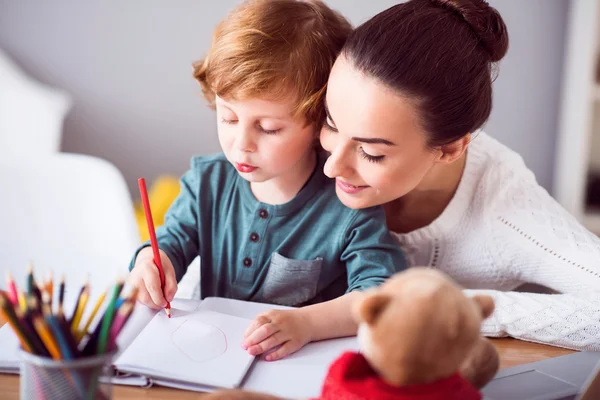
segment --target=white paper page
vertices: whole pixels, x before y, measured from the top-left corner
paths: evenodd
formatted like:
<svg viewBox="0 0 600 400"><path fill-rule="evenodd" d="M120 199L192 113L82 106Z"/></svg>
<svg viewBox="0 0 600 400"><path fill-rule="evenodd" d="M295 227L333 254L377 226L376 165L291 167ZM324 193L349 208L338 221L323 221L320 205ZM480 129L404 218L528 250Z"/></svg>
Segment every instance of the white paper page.
<svg viewBox="0 0 600 400"><path fill-rule="evenodd" d="M19 347L19 342L17 337L10 325L6 323L0 329L0 373L19 373L19 367L20 359L18 351Z"/></svg>
<svg viewBox="0 0 600 400"><path fill-rule="evenodd" d="M273 362L269 362L259 359L252 367L242 385L244 389L267 393L286 398L299 398L318 397L329 367L344 351L359 351L359 345L356 337L350 337L310 343L297 352L280 360ZM225 298L207 297L200 305L200 309L206 309L249 319L253 319L259 313L272 309L290 309L290 307L248 302Z"/></svg>
<svg viewBox="0 0 600 400"><path fill-rule="evenodd" d="M165 309L159 310L155 310L136 302L136 305L124 328L120 333L117 339L117 343L119 351L115 358L116 360L142 331L154 317L159 313L165 313ZM195 311L199 308L200 301L196 300L182 300L176 299L171 302L171 312L173 318Z"/></svg>
<svg viewBox="0 0 600 400"><path fill-rule="evenodd" d="M117 359L133 341L158 312L158 311L145 306L139 303L136 303L135 307L126 324L117 337L117 342L118 354L114 357Z"/></svg>
<svg viewBox="0 0 600 400"><path fill-rule="evenodd" d="M232 388L240 384L254 358L241 348L243 334L250 321L249 320L205 310L193 311L176 310L173 314L173 318L169 319L164 312L159 312L117 360L116 366L121 371L138 373L167 380L173 380L217 387Z"/></svg>
<svg viewBox="0 0 600 400"><path fill-rule="evenodd" d="M260 303L251 302L233 299L214 297L207 297L199 304L199 309L205 310L209 310L251 320L255 318L258 314L271 309L294 309L290 307Z"/></svg>
<svg viewBox="0 0 600 400"><path fill-rule="evenodd" d="M261 359L256 362L249 372L247 380L243 382L242 388L255 391L267 393L286 398L314 398L319 396L324 381L329 367L344 351L358 351L359 347L356 337L350 337L310 343L295 353L275 362L268 362Z"/></svg>

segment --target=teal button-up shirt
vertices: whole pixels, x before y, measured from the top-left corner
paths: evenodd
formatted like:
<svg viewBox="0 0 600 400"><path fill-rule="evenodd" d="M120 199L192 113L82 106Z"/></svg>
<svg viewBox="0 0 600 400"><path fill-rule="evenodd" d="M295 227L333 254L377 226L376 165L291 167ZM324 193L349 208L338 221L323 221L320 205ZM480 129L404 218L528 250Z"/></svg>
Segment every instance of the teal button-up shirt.
<svg viewBox="0 0 600 400"><path fill-rule="evenodd" d="M250 183L241 177L223 154L192 158L191 168L181 179L181 192L165 216L165 223L157 229L157 239L160 247L173 263L178 281L182 277L191 261L198 255L201 260L200 292L202 297L215 296L296 306L329 300L353 290L361 290L378 285L393 274L406 268L406 263L400 248L387 229L383 209L379 207L357 210L344 207L335 194L335 181L324 176L323 169L326 155L320 153L315 171L295 198L283 205L270 205L257 201L250 188Z"/></svg>

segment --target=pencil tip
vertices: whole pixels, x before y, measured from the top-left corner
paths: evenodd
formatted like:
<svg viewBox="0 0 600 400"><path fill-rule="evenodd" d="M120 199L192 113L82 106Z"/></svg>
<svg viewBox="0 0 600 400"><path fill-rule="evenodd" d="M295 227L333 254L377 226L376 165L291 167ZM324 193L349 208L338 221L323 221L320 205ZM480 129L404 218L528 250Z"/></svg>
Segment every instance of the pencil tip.
<svg viewBox="0 0 600 400"><path fill-rule="evenodd" d="M49 303L51 299L50 296L49 292L48 292L45 290L43 290L42 293L42 301L45 303Z"/></svg>
<svg viewBox="0 0 600 400"><path fill-rule="evenodd" d="M28 264L27 269L27 271L30 275L33 271L33 265L31 261Z"/></svg>

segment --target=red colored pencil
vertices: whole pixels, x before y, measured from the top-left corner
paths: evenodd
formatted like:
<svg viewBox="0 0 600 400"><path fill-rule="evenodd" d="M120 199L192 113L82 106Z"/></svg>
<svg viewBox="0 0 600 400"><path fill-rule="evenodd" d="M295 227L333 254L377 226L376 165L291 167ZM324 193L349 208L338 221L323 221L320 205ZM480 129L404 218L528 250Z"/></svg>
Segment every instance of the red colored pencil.
<svg viewBox="0 0 600 400"><path fill-rule="evenodd" d="M142 202L145 213L150 239L154 257L154 262L158 269L161 283L161 288L163 291L163 295L166 299L164 295L165 277L160 255L151 212L146 186L145 179L139 177L138 181ZM171 309L170 302L167 300L166 311L169 318L171 317Z"/></svg>

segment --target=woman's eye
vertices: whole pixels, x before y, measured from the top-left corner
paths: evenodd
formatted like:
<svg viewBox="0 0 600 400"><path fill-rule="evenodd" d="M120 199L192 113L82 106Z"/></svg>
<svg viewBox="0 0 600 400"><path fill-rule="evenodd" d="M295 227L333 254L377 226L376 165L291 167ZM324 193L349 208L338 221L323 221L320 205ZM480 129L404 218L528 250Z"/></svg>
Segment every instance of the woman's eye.
<svg viewBox="0 0 600 400"><path fill-rule="evenodd" d="M360 148L360 153L363 158L370 162L376 163L380 163L384 158L386 156L380 155L382 156L373 156L365 152L363 148L361 146Z"/></svg>
<svg viewBox="0 0 600 400"><path fill-rule="evenodd" d="M326 116L323 126L326 128L324 129L334 132L338 132L338 128L334 127L333 121L328 117L330 116Z"/></svg>
<svg viewBox="0 0 600 400"><path fill-rule="evenodd" d="M221 118L221 122L227 124L233 124L237 122L237 120L233 119L231 119Z"/></svg>

